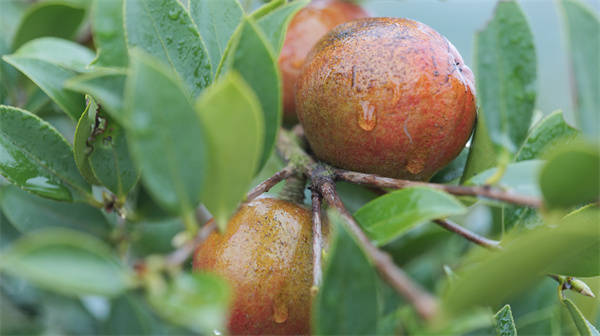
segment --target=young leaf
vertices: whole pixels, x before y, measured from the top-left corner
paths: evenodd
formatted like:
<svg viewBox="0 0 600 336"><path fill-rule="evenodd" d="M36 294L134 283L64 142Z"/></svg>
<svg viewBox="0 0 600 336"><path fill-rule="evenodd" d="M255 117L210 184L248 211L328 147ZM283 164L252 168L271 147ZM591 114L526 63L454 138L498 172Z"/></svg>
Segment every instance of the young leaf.
<svg viewBox="0 0 600 336"><path fill-rule="evenodd" d="M123 0L94 0L92 5L91 14L91 22L94 41L97 51L97 55L92 64L96 66L105 67L126 67L128 63L128 54L123 21Z"/></svg>
<svg viewBox="0 0 600 336"><path fill-rule="evenodd" d="M98 105L96 103L91 97L87 97L87 105L78 122L74 136L73 145L73 149L75 162L82 176L91 184L100 185L101 183L94 175L89 163L88 157L92 149L88 142L94 130L96 123L96 117L98 109Z"/></svg>
<svg viewBox="0 0 600 336"><path fill-rule="evenodd" d="M573 82L575 113L578 124L584 134L597 141L600 136L600 116L598 112L600 107L600 76L596 75L600 72L600 60L598 56L598 50L600 50L600 40L594 37L600 36L600 21L596 12L586 6L578 0L560 0L560 10L563 16L567 40L567 48L570 58Z"/></svg>
<svg viewBox="0 0 600 336"><path fill-rule="evenodd" d="M203 193L203 203L212 214L219 228L224 229L230 217L247 191L257 168L262 151L262 142L264 138L264 124L262 112L258 100L252 91L239 75L234 72L230 72L201 96L196 105L196 109L205 128L209 147L208 177ZM242 161L244 164L235 164Z"/></svg>
<svg viewBox="0 0 600 336"><path fill-rule="evenodd" d="M499 336L517 336L517 332L510 305L505 305L501 310L496 313L494 317L496 322L496 334Z"/></svg>
<svg viewBox="0 0 600 336"><path fill-rule="evenodd" d="M483 120L485 121L490 138L494 144L514 152L518 149L525 138L531 121L536 95L536 75L537 71L536 56L533 37L525 16L518 3L514 0L498 2L492 19L483 30L476 34L476 46L475 51L478 99L481 106L479 113L484 115Z"/></svg>
<svg viewBox="0 0 600 336"><path fill-rule="evenodd" d="M206 1L200 0L192 0L190 3L190 14L197 27L200 34L204 40L212 63L212 75L214 76L228 44L240 22L243 20L244 12L241 6L237 0Z"/></svg>
<svg viewBox="0 0 600 336"><path fill-rule="evenodd" d="M76 296L90 294L109 296L115 296L133 286L133 278L130 272L112 253L109 247L92 236L74 231L63 229L50 229L37 231L29 234L15 242L0 258L0 269L25 279L41 287L64 294Z"/></svg>
<svg viewBox="0 0 600 336"><path fill-rule="evenodd" d="M541 195L539 188L536 182L538 174L541 169L544 162L540 160L529 160L510 164L508 165L504 174L498 184L498 185L519 195L524 195L538 197ZM470 179L466 184L473 185L484 185L488 178L496 173L497 168L492 168L481 173Z"/></svg>
<svg viewBox="0 0 600 336"><path fill-rule="evenodd" d="M131 54L131 74L127 79L124 115L126 119L127 136L132 154L138 165L143 171L142 180L157 201L166 208L181 213L187 212L194 208L199 201L205 182L207 167L208 147L204 130L181 81L162 64L150 56L138 50L133 50Z"/></svg>
<svg viewBox="0 0 600 336"><path fill-rule="evenodd" d="M569 299L565 299L561 301L567 308L574 323L578 331L581 336L600 336L600 332L589 322L585 318L582 313L576 305Z"/></svg>
<svg viewBox="0 0 600 336"><path fill-rule="evenodd" d="M279 7L263 16L258 19L257 23L265 35L276 55L279 55L284 41L288 25L296 13L310 2L307 0L300 0L291 2Z"/></svg>
<svg viewBox="0 0 600 336"><path fill-rule="evenodd" d="M429 188L415 187L395 191L380 197L368 203L357 211L354 216L361 225L370 239L378 245L383 245L395 239L408 230L422 223L438 218L466 213L466 208L452 196L446 193Z"/></svg>
<svg viewBox="0 0 600 336"><path fill-rule="evenodd" d="M0 106L0 160L0 173L10 181L23 189L43 197L66 201L91 199L90 186L79 173L74 160L72 149L65 139L50 125L36 116L26 111L8 106Z"/></svg>
<svg viewBox="0 0 600 336"><path fill-rule="evenodd" d="M327 255L327 262L323 276L323 283L313 304L313 313L314 333L327 335L336 334L371 335L376 333L379 316L379 303L376 283L377 275L364 253L344 227L338 214L332 211L328 216L333 229L332 236L332 243Z"/></svg>
<svg viewBox="0 0 600 336"><path fill-rule="evenodd" d="M211 82L212 75L211 64L205 45L188 13L178 0L161 0L149 1L125 0L125 24L127 41L130 48L136 47L157 58L179 75L187 86L187 90L195 97Z"/></svg>
<svg viewBox="0 0 600 336"><path fill-rule="evenodd" d="M21 20L14 37L13 44L13 49L16 49L25 43L36 38L46 36L50 36L68 39L72 38L83 21L85 14L85 8L76 5L69 1L59 1L49 1L39 2L29 7Z"/></svg>

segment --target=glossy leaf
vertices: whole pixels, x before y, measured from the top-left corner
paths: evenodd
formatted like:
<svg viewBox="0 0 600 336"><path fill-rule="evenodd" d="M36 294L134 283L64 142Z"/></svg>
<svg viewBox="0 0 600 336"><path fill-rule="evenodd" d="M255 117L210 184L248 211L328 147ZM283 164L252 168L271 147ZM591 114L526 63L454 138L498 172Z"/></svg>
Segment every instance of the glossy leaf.
<svg viewBox="0 0 600 336"><path fill-rule="evenodd" d="M310 2L307 0L301 0L290 2L271 11L257 20L257 25L261 28L275 53L278 56L282 48L288 25L296 13Z"/></svg>
<svg viewBox="0 0 600 336"><path fill-rule="evenodd" d="M186 85L188 91L195 97L210 83L212 77L211 62L205 46L188 13L177 0L161 0L149 1L125 0L125 22L127 42L130 48L136 47L157 58L179 75Z"/></svg>
<svg viewBox="0 0 600 336"><path fill-rule="evenodd" d="M372 241L378 245L382 245L395 239L411 228L434 219L466 213L466 208L452 196L444 192L424 187L413 187L391 192L368 203L357 211L354 215Z"/></svg>
<svg viewBox="0 0 600 336"><path fill-rule="evenodd" d="M361 249L343 226L341 217L336 213L331 211L328 216L333 229L332 244L327 254L327 258L323 276L323 283L313 304L313 322L314 334L330 335L335 334L371 335L376 333L379 316L379 302L376 284L377 276L371 264Z"/></svg>
<svg viewBox="0 0 600 336"><path fill-rule="evenodd" d="M543 166L544 162L540 160L528 160L510 164L508 165L504 174L498 184L498 186L516 194L520 195L538 197L541 195L538 184L536 183L539 172ZM489 178L496 173L497 168L492 168L481 173L470 179L466 184L475 185L484 185Z"/></svg>
<svg viewBox="0 0 600 336"><path fill-rule="evenodd" d="M537 72L536 55L532 33L522 10L515 0L498 2L493 18L487 24L485 28L476 34L476 45L475 49L477 84L478 99L481 106L480 114L484 115L483 119L491 139L494 144L514 152L518 149L525 138L531 121L536 95L536 80Z"/></svg>
<svg viewBox="0 0 600 336"><path fill-rule="evenodd" d="M97 209L85 204L72 204L44 199L23 191L13 186L7 186L0 189L0 207L7 218L20 232L25 233L53 227L62 227L74 229L90 233L96 236L107 238L110 230L108 223L100 211Z"/></svg>
<svg viewBox="0 0 600 336"><path fill-rule="evenodd" d="M73 156L72 149L65 139L50 125L36 116L24 110L6 106L0 106L0 173L10 181L23 189L36 194L40 196L65 201L87 199L91 198L89 185L78 172Z"/></svg>
<svg viewBox="0 0 600 336"><path fill-rule="evenodd" d="M123 0L94 0L91 11L91 22L94 41L97 51L96 59L93 61L93 65L104 67L125 67L128 63L128 54L123 21Z"/></svg>
<svg viewBox="0 0 600 336"><path fill-rule="evenodd" d="M204 333L221 330L225 327L226 313L229 301L230 291L226 283L215 275L195 273L181 273L174 278L172 282L163 287L151 290L148 296L149 301L159 315L172 322L189 328L194 331Z"/></svg>
<svg viewBox="0 0 600 336"><path fill-rule="evenodd" d="M600 332L589 322L585 318L582 313L576 305L569 299L565 299L561 301L566 307L578 331L581 336L600 336Z"/></svg>
<svg viewBox="0 0 600 336"><path fill-rule="evenodd" d="M517 336L517 331L513 317L510 305L505 305L501 310L496 313L494 317L496 322L496 335L501 336Z"/></svg>
<svg viewBox="0 0 600 336"><path fill-rule="evenodd" d="M521 161L535 159L543 157L549 150L561 144L567 143L573 140L579 132L567 124L564 120L562 111L558 110L547 116L535 125L530 131L526 139L516 155L515 161Z"/></svg>
<svg viewBox="0 0 600 336"><path fill-rule="evenodd" d="M273 150L278 130L281 123L281 81L275 56L272 49L261 31L251 19L247 18L240 29L236 38L237 44L230 49L223 64L221 74L230 69L236 70L251 87L258 97L264 115L265 127L265 136L259 169L263 167Z"/></svg>
<svg viewBox="0 0 600 336"><path fill-rule="evenodd" d="M204 177L207 171L208 147L204 130L181 81L164 66L152 57L138 50L131 52L131 74L128 78L126 93L125 114L128 140L132 154L138 165L143 171L142 180L157 201L168 209L182 213L193 209L199 201L204 185Z"/></svg>
<svg viewBox="0 0 600 336"><path fill-rule="evenodd" d="M89 155L93 149L92 148L89 143L96 124L96 118L98 107L96 103L91 97L87 97L87 106L85 110L82 114L78 122L75 133L73 143L73 149L75 162L82 176L91 184L101 185L101 183L94 174L88 160Z"/></svg>
<svg viewBox="0 0 600 336"><path fill-rule="evenodd" d="M539 180L544 199L549 206L554 207L566 207L578 205L588 202L597 202L600 198L600 148L595 145L580 143L582 144L572 144L562 148L549 157L548 161L541 170Z"/></svg>
<svg viewBox="0 0 600 336"><path fill-rule="evenodd" d="M196 109L205 128L209 151L208 177L203 193L203 203L209 210L219 227L224 230L229 219L248 190L258 165L262 150L262 142L264 138L264 124L262 112L257 98L245 82L235 72L230 72L201 96L196 105ZM234 162L242 162L245 164L231 164Z"/></svg>
<svg viewBox="0 0 600 336"><path fill-rule="evenodd" d="M215 75L218 66L224 54L229 42L238 26L243 21L244 12L238 0L224 0L216 1L190 0L190 14L197 27L200 34L205 42L212 65L212 74Z"/></svg>
<svg viewBox="0 0 600 336"><path fill-rule="evenodd" d="M133 285L132 274L123 266L106 245L92 236L74 231L63 229L51 229L31 233L18 240L2 256L0 260L0 268L5 271L27 280L43 288L69 295L96 294L96 295L113 296L118 295Z"/></svg>
<svg viewBox="0 0 600 336"><path fill-rule="evenodd" d="M49 1L39 2L29 7L21 20L14 37L13 46L14 50L29 41L44 36L50 36L68 39L73 38L85 16L85 8L76 5L69 1Z"/></svg>
<svg viewBox="0 0 600 336"><path fill-rule="evenodd" d="M598 56L598 50L600 50L600 41L596 37L600 35L600 22L597 12L585 6L580 0L560 0L560 10L563 16L567 42L567 49L569 53L573 82L573 94L577 123L585 135L597 141L600 136L600 116L599 112L600 106L600 76L596 75L600 72L600 60Z"/></svg>

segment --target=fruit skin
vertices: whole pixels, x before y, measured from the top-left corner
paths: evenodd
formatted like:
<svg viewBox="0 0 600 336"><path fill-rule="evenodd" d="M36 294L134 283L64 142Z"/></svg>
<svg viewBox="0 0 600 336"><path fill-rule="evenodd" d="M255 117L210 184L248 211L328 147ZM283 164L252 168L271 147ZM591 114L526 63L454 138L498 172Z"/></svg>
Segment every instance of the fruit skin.
<svg viewBox="0 0 600 336"><path fill-rule="evenodd" d="M322 38L312 51L298 80L296 102L298 116L313 151L319 159L341 168L390 177L417 180L427 180L459 154L470 136L476 117L475 89L473 74L463 61L455 47L444 37L428 26L412 20L395 18L367 18L340 25Z"/></svg>
<svg viewBox="0 0 600 336"><path fill-rule="evenodd" d="M194 257L194 268L198 270L207 270L215 272L228 280L234 289L234 296L228 326L230 334L310 334L310 318L312 275L312 228L310 211L299 205L286 201L269 198L261 198L241 206L237 213L233 216L223 234L212 233L197 250Z"/></svg>
<svg viewBox="0 0 600 336"><path fill-rule="evenodd" d="M301 72L306 57L314 45L329 31L337 25L359 18L367 17L368 13L359 6L351 3L339 0L314 0L296 14L289 25L279 59L279 66L282 76L284 121L289 124L297 121L295 109L295 83Z"/></svg>

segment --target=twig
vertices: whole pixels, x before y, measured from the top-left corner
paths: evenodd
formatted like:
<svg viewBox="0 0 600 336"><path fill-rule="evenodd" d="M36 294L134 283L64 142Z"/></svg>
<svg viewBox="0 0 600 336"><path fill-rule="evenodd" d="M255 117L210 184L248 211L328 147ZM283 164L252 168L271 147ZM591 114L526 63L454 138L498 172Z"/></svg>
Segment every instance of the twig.
<svg viewBox="0 0 600 336"><path fill-rule="evenodd" d="M321 206L322 198L316 186L311 187L312 205L312 214L313 250L313 289L318 289L321 283L322 278L321 259L321 252L323 247L322 238L321 211Z"/></svg>
<svg viewBox="0 0 600 336"><path fill-rule="evenodd" d="M269 191L270 189L283 180L291 176L294 171L292 166L289 165L284 168L276 173L272 176L255 187L247 194L246 199L247 201L251 201L265 192Z"/></svg>
<svg viewBox="0 0 600 336"><path fill-rule="evenodd" d="M198 231L195 237L191 240L187 242L179 248L174 251L166 257L166 263L170 266L178 266L182 264L189 258L196 249L212 232L216 230L216 224L214 220L210 220Z"/></svg>
<svg viewBox="0 0 600 336"><path fill-rule="evenodd" d="M509 193L499 189L486 186L461 186L440 184L388 178L375 175L356 172L340 169L336 169L335 174L336 178L341 180L358 184L373 186L384 188L400 189L410 187L420 186L432 188L444 191L454 195L463 196L477 196L502 201L509 203L537 208L541 207L541 201L537 198Z"/></svg>
<svg viewBox="0 0 600 336"><path fill-rule="evenodd" d="M501 249L500 242L483 237L456 224L448 220L444 219L437 219L433 221L440 226L463 237L472 242L483 247L491 249Z"/></svg>

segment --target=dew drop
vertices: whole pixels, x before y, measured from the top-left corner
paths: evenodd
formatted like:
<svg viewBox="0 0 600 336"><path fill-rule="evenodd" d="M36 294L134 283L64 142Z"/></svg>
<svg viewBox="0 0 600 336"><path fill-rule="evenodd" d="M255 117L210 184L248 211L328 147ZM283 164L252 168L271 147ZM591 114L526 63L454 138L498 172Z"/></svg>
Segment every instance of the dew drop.
<svg viewBox="0 0 600 336"><path fill-rule="evenodd" d="M274 311L273 318L276 323L284 323L288 318L288 310L287 305L281 302L276 302L273 307Z"/></svg>
<svg viewBox="0 0 600 336"><path fill-rule="evenodd" d="M358 123L359 127L366 131L370 131L374 129L376 125L376 114L375 107L367 101L360 101L361 108L363 109L359 110Z"/></svg>

